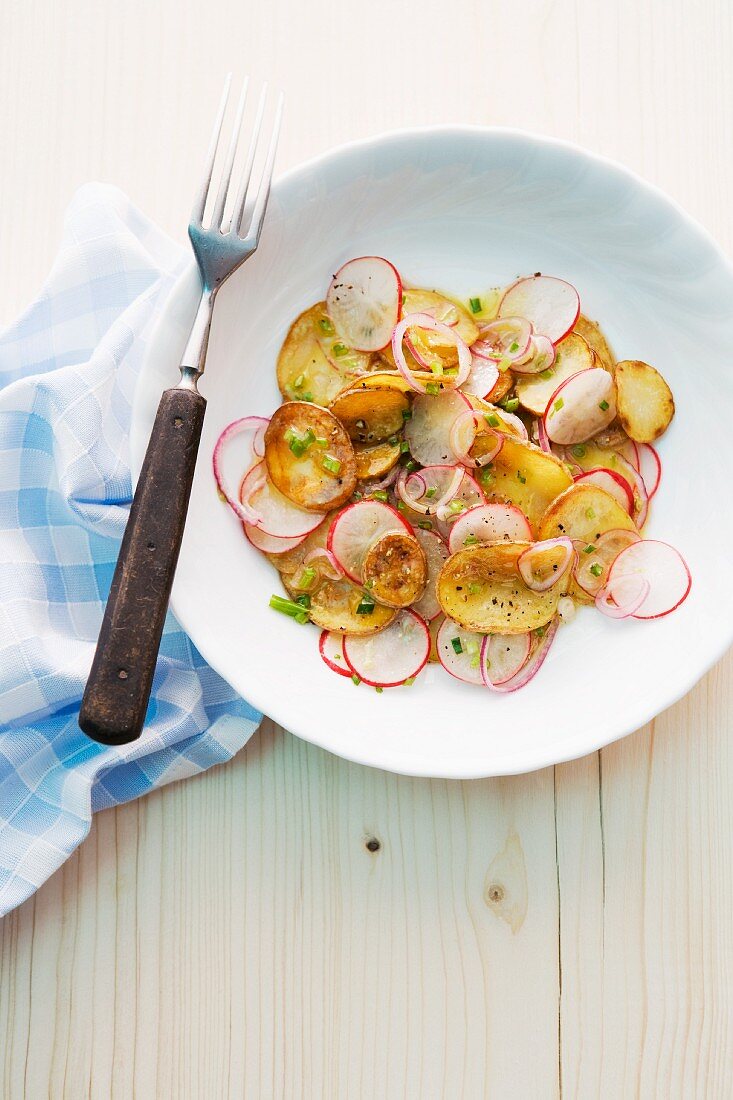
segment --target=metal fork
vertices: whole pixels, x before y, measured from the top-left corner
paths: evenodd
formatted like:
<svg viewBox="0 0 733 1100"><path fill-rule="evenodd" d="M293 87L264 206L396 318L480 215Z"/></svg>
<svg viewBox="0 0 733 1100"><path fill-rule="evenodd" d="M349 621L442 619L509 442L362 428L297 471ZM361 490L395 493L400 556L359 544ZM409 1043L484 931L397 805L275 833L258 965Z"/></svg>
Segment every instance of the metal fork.
<svg viewBox="0 0 733 1100"><path fill-rule="evenodd" d="M230 218L224 216L232 185L233 168L240 140L248 86L245 82L209 225L204 227L205 209L209 198L232 78L226 81L213 132L202 183L192 210L189 235L202 280L202 294L180 367L181 379L177 387L166 390L161 398L124 535L79 716L79 727L97 742L114 745L126 744L138 738L143 728L168 602L181 544L206 405L197 385L205 365L214 302L221 285L257 249L268 201L282 114L282 95L278 100L263 169L256 187L250 187L266 103L266 87L262 90L243 168L237 184Z"/></svg>

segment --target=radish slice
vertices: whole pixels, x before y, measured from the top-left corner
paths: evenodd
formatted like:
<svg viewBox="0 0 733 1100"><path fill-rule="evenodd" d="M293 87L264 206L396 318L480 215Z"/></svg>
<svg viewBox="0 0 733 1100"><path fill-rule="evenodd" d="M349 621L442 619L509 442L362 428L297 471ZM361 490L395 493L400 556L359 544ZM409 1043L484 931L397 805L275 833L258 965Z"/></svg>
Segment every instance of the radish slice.
<svg viewBox="0 0 733 1100"><path fill-rule="evenodd" d="M343 643L344 657L352 673L368 685L378 687L395 687L418 675L428 660L430 649L430 635L426 624L421 617L411 610L402 609L388 627L376 634L365 636L345 635Z"/></svg>
<svg viewBox="0 0 733 1100"><path fill-rule="evenodd" d="M497 362L505 360L512 364L525 358L531 350L532 325L522 317L505 316L479 328L479 339L472 344L472 353L477 356Z"/></svg>
<svg viewBox="0 0 733 1100"><path fill-rule="evenodd" d="M269 419L257 416L249 416L237 420L226 426L219 436L214 449L212 460L214 477L219 491L239 519L250 524L257 524L259 516L246 500L242 503L241 494L233 491L233 485L239 485L241 491L242 473L251 466L253 450L256 457L262 458L264 454L264 434L269 423Z"/></svg>
<svg viewBox="0 0 733 1100"><path fill-rule="evenodd" d="M638 457L638 468L645 485L649 501L657 491L661 479L662 467L660 458L654 447L646 443L635 444Z"/></svg>
<svg viewBox="0 0 733 1100"><path fill-rule="evenodd" d="M632 439L627 439L619 449L618 451L630 465L631 464L639 473L640 469L640 459L639 446Z"/></svg>
<svg viewBox="0 0 733 1100"><path fill-rule="evenodd" d="M618 554L632 544L640 541L640 536L634 531L623 529L612 529L602 533L598 539L592 544L587 544L577 539L574 544L577 552L577 557L573 572L573 576L581 589L593 598L606 584L610 569ZM590 553L585 553L589 545L593 546Z"/></svg>
<svg viewBox="0 0 733 1100"><path fill-rule="evenodd" d="M333 580L338 580L343 576L343 572L332 552L323 547L318 547L308 553L304 559L303 564L306 567L315 563L323 576Z"/></svg>
<svg viewBox="0 0 733 1100"><path fill-rule="evenodd" d="M477 354L473 354L473 345L471 369L468 376L462 385L463 392L477 396L483 399L489 395L495 386L500 374L498 367L492 360L481 357Z"/></svg>
<svg viewBox="0 0 733 1100"><path fill-rule="evenodd" d="M451 619L446 619L439 629L436 640L436 649L441 665L451 675L461 681L481 686L483 682L481 667L481 652L484 639L483 635L465 630Z"/></svg>
<svg viewBox="0 0 733 1100"><path fill-rule="evenodd" d="M383 535L397 531L405 531L412 536L412 529L396 509L385 503L374 500L363 500L346 507L338 514L329 531L326 547L333 555L337 564L350 580L362 584L362 569L364 560L371 546Z"/></svg>
<svg viewBox="0 0 733 1100"><path fill-rule="evenodd" d="M598 467L574 477L575 482L585 484L593 484L608 492L631 516L634 511L634 494L628 481L620 474L610 469Z"/></svg>
<svg viewBox="0 0 733 1100"><path fill-rule="evenodd" d="M460 387L467 378L471 370L472 360L471 350L454 329L426 313L413 313L405 316L394 328L392 335L392 350L398 369L412 389L421 394L427 394L427 384L435 385L440 383L444 386ZM436 374L434 382L426 383L416 378L406 361L402 345L409 328L420 328L439 333L447 342L456 346L458 357L458 366L457 373L440 375Z"/></svg>
<svg viewBox="0 0 733 1100"><path fill-rule="evenodd" d="M413 609L424 619L429 622L436 618L441 613L441 607L438 601L436 591L436 584L438 575L442 566L449 556L449 551L443 539L435 532L415 528L414 533L415 537L425 553L427 564L427 580L425 590L420 599L413 604Z"/></svg>
<svg viewBox="0 0 733 1100"><path fill-rule="evenodd" d="M240 493L243 508L248 501L248 507L254 510L257 516L257 521L254 525L267 534L282 538L301 538L319 526L325 517L322 513L308 512L300 508L283 495L267 477L264 461L251 468L243 480Z"/></svg>
<svg viewBox="0 0 733 1100"><path fill-rule="evenodd" d="M327 311L337 330L356 351L372 352L380 350L388 344L394 327L398 321L403 288L396 268L383 257L367 256L350 260L340 268L331 281L326 298Z"/></svg>
<svg viewBox="0 0 733 1100"><path fill-rule="evenodd" d="M452 501L459 490L463 479L463 472L460 467L438 465L425 468L421 473L411 474L404 468L397 481L397 493L408 507L425 516L437 515L438 510Z"/></svg>
<svg viewBox="0 0 733 1100"><path fill-rule="evenodd" d="M511 364L511 368L514 373L526 375L538 374L552 366L556 358L555 348L552 342L548 337L541 334L533 334L531 338L529 357Z"/></svg>
<svg viewBox="0 0 733 1100"><path fill-rule="evenodd" d="M586 441L609 424L616 416L615 384L611 375L602 368L590 368L570 377L558 387L550 398L544 416L545 426L549 439L553 442L565 445Z"/></svg>
<svg viewBox="0 0 733 1100"><path fill-rule="evenodd" d="M244 523L243 527L246 538L255 547L262 552L275 555L284 553L298 546L307 536L302 536L290 538L272 536L249 524Z"/></svg>
<svg viewBox="0 0 733 1100"><path fill-rule="evenodd" d="M472 409L466 409L455 419L450 429L449 440L450 446L458 461L472 467L483 466L493 461L503 446L503 436L498 432L488 428L485 413ZM493 437L493 444L477 459L472 458L470 450L474 443L479 429L491 440Z"/></svg>
<svg viewBox="0 0 733 1100"><path fill-rule="evenodd" d="M522 279L508 288L499 304L498 317L519 316L527 319L537 333L545 336L555 345L574 328L580 312L580 300L576 289L565 280L548 276L538 275Z"/></svg>
<svg viewBox="0 0 733 1100"><path fill-rule="evenodd" d="M688 566L677 550L668 544L655 540L640 540L620 552L610 568L607 588L617 603L625 601L625 596L628 592L627 578L639 576L649 581L650 588L644 599L634 611L634 617L641 619L652 619L662 617L674 610L686 599L691 587L691 576Z"/></svg>
<svg viewBox="0 0 733 1100"><path fill-rule="evenodd" d="M598 592L595 598L595 606L607 617L615 619L624 619L634 616L646 599L650 591L649 581L640 575L623 578L621 583L614 586L607 585Z"/></svg>
<svg viewBox="0 0 733 1100"><path fill-rule="evenodd" d="M528 520L518 507L496 502L475 506L460 515L451 528L449 540L449 549L452 554L471 545L503 541L512 542L532 540L532 533Z"/></svg>
<svg viewBox="0 0 733 1100"><path fill-rule="evenodd" d="M350 679L352 674L345 660L343 649L344 635L323 629L319 639L319 652L326 665L336 673Z"/></svg>
<svg viewBox="0 0 733 1100"><path fill-rule="evenodd" d="M546 591L556 583L568 569L575 555L575 549L570 538L560 537L535 543L521 554L517 560L517 567L528 588L536 592Z"/></svg>
<svg viewBox="0 0 733 1100"><path fill-rule="evenodd" d="M451 444L451 429L461 413L472 411L468 398L458 390L448 390L435 397L421 395L414 398L412 406L412 415L405 425L404 436L410 447L410 452L414 460L424 466L442 465L446 464L455 465L460 459Z"/></svg>
<svg viewBox="0 0 733 1100"><path fill-rule="evenodd" d="M489 636L485 639L482 655L482 668L485 686L493 691L501 693L511 693L523 687L533 679L546 659L559 626L559 620L556 616L544 629L541 636L538 640L536 632L532 633L532 650L529 657L519 671L511 678L500 684L494 684L489 678L486 664Z"/></svg>
<svg viewBox="0 0 733 1100"><path fill-rule="evenodd" d="M506 635L496 634L487 636L482 655L483 676L495 687L505 684L518 674L525 664L531 652L531 632L516 635Z"/></svg>

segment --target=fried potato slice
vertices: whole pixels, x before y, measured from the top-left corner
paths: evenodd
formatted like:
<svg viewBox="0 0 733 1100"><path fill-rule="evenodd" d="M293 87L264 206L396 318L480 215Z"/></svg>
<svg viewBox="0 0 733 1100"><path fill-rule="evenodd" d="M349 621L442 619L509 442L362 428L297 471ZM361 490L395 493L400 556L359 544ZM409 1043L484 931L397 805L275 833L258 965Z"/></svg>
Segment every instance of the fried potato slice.
<svg viewBox="0 0 733 1100"><path fill-rule="evenodd" d="M394 467L400 456L400 442L391 443L387 441L372 445L356 445L354 449L358 479L363 480L383 477Z"/></svg>
<svg viewBox="0 0 733 1100"><path fill-rule="evenodd" d="M540 374L517 376L515 380L515 392L522 406L535 415L540 416L544 414L550 398L564 380L581 371L594 367L596 363L592 349L584 339L575 332L571 332L556 346L556 357L553 365Z"/></svg>
<svg viewBox="0 0 733 1100"><path fill-rule="evenodd" d="M325 407L358 373L369 368L375 360L374 356L351 352L342 360L335 358L330 362L324 349L330 347L330 337L326 337L321 328L321 322L332 325L325 309L325 303L321 302L304 311L292 324L280 350L277 363L277 378L279 389L286 400L310 400Z"/></svg>
<svg viewBox="0 0 733 1100"><path fill-rule="evenodd" d="M550 504L539 524L538 537L542 540L565 536L591 546L604 532L612 530L637 530L633 521L626 510L606 491L596 486L577 483L567 489Z"/></svg>
<svg viewBox="0 0 733 1100"><path fill-rule="evenodd" d="M564 590L563 578L544 593L528 588L518 571L517 562L520 556L531 544L526 542L490 544L463 549L447 560L438 577L437 588L438 599L445 614L466 629L483 633L518 634L545 626L556 614L558 601Z"/></svg>
<svg viewBox="0 0 733 1100"><path fill-rule="evenodd" d="M586 342L599 360L598 364L613 374L616 361L607 340L598 323L581 314L580 314L572 331L582 337Z"/></svg>
<svg viewBox="0 0 733 1100"><path fill-rule="evenodd" d="M351 440L363 444L371 444L384 441L403 429L404 421L403 413L409 409L409 401L404 393L395 388L357 386L343 391L332 402L330 408L332 414L340 421Z"/></svg>
<svg viewBox="0 0 733 1100"><path fill-rule="evenodd" d="M481 484L488 499L503 501L516 506L524 513L535 531L551 502L572 485L572 478L565 466L557 457L542 450L529 442L506 436L502 448L489 466L479 475Z"/></svg>
<svg viewBox="0 0 733 1100"><path fill-rule="evenodd" d="M422 548L416 539L405 532L393 532L384 535L374 543L367 553L363 566L364 586L376 601L387 606L397 608L408 607L422 596L427 582L427 561Z"/></svg>
<svg viewBox="0 0 733 1100"><path fill-rule="evenodd" d="M637 442L651 443L665 432L675 413L674 399L668 384L655 368L642 361L625 360L617 364L615 375L617 390L618 419L628 436Z"/></svg>
<svg viewBox="0 0 733 1100"><path fill-rule="evenodd" d="M343 578L339 580L325 579L314 591L310 592L310 606L308 610L311 622L325 629L343 634L368 635L377 633L391 623L397 613L395 609L375 603L370 614L358 614L357 609L363 599L363 591L347 579ZM292 577L283 575L282 582L290 597L294 599L302 593L290 583Z"/></svg>
<svg viewBox="0 0 733 1100"><path fill-rule="evenodd" d="M271 418L265 434L265 460L271 480L286 497L307 511L321 512L339 507L350 497L356 486L357 474L354 450L348 435L339 421L331 412L316 405L303 402L286 402L277 409Z"/></svg>
<svg viewBox="0 0 733 1100"><path fill-rule="evenodd" d="M493 403L497 403L505 398L511 390L514 384L514 377L509 369L500 373L497 380L490 392L486 396L485 400Z"/></svg>

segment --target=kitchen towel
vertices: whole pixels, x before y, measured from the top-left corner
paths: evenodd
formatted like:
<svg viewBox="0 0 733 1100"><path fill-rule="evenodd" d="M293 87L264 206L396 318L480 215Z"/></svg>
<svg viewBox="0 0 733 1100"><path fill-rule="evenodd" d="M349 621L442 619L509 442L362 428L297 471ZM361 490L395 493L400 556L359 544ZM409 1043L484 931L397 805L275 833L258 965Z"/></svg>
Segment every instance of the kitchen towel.
<svg viewBox="0 0 733 1100"><path fill-rule="evenodd" d="M140 741L120 748L94 744L77 728L78 711L132 495L127 441L133 392L155 316L190 254L163 234L116 188L91 183L78 192L68 209L59 256L36 302L0 336L0 916L22 902L62 864L88 833L93 813L229 759L251 736L262 718L206 664L170 614L166 622L146 725Z"/></svg>

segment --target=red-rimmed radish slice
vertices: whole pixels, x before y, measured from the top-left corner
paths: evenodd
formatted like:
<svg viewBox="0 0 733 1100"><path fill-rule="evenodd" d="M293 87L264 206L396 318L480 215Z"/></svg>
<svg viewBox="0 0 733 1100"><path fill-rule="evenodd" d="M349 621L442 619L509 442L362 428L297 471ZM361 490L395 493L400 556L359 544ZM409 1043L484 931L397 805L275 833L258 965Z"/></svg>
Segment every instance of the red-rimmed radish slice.
<svg viewBox="0 0 733 1100"><path fill-rule="evenodd" d="M399 317L402 293L401 279L395 267L383 257L366 256L353 259L342 266L333 277L326 296L326 306L333 324L348 344L358 351L371 352L379 350L387 345Z"/></svg>
<svg viewBox="0 0 733 1100"><path fill-rule="evenodd" d="M340 512L334 521L328 534L327 547L346 576L357 584L362 583L362 569L364 560L369 550L376 540L389 533L405 531L412 536L412 528L396 509L385 503L374 500L363 500L348 506Z"/></svg>
<svg viewBox="0 0 733 1100"><path fill-rule="evenodd" d="M494 388L498 380L500 372L495 362L489 359L480 357L472 352L472 358L471 369L461 388L466 393L474 395L483 399L487 397Z"/></svg>
<svg viewBox="0 0 733 1100"><path fill-rule="evenodd" d="M413 604L413 609L429 623L441 613L441 608L437 598L436 589L436 583L439 572L449 555L449 551L443 539L435 531L426 531L416 527L414 534L425 555L427 563L427 580L425 590L420 599Z"/></svg>
<svg viewBox="0 0 733 1100"><path fill-rule="evenodd" d="M388 627L376 634L365 636L345 635L343 645L344 657L352 673L360 678L364 684L377 687L395 687L418 675L428 660L430 649L430 635L426 624L422 618L410 609L402 609Z"/></svg>
<svg viewBox="0 0 733 1100"><path fill-rule="evenodd" d="M240 493L242 505L246 502L258 517L255 526L267 534L282 538L302 538L320 525L325 517L324 513L308 512L293 503L281 493L267 477L264 463L259 463L248 472L242 482Z"/></svg>
<svg viewBox="0 0 733 1100"><path fill-rule="evenodd" d="M512 363L511 368L514 373L525 375L539 374L553 365L556 355L554 344L547 336L538 333L532 335L529 350L530 354L522 360Z"/></svg>
<svg viewBox="0 0 733 1100"><path fill-rule="evenodd" d="M492 634L486 637L482 652L483 675L494 688L505 684L518 674L528 660L531 650L531 632L513 635Z"/></svg>
<svg viewBox="0 0 733 1100"><path fill-rule="evenodd" d="M573 571L573 575L580 588L593 598L606 583L610 569L615 559L621 551L633 543L640 542L640 537L635 531L623 529L612 529L602 533L593 543L588 544L576 539L575 546L577 556Z"/></svg>
<svg viewBox="0 0 733 1100"><path fill-rule="evenodd" d="M615 471L607 468L599 467L580 474L573 479L577 482L596 485L610 494L631 516L634 511L634 494L632 488L627 479Z"/></svg>
<svg viewBox="0 0 733 1100"><path fill-rule="evenodd" d="M460 413L451 426L449 438L450 446L457 460L470 467L484 466L493 461L501 449L504 441L502 434L488 426L486 415L479 410L467 409ZM485 437L482 441L486 446L478 458L473 458L470 453L479 431Z"/></svg>
<svg viewBox="0 0 733 1100"><path fill-rule="evenodd" d="M564 575L574 559L575 551L572 540L567 537L560 537L535 543L522 553L516 562L518 570L528 588L540 592L548 590Z"/></svg>
<svg viewBox="0 0 733 1100"><path fill-rule="evenodd" d="M438 632L436 643L436 648L439 660L444 669L456 679L479 686L483 685L481 666L481 652L484 639L483 635L466 630L450 619L445 619Z"/></svg>
<svg viewBox="0 0 733 1100"><path fill-rule="evenodd" d="M397 493L405 504L414 511L426 516L437 515L437 510L452 501L460 489L463 478L463 470L458 466L439 465L427 467L418 473L409 473L404 467L398 478L396 486Z"/></svg>
<svg viewBox="0 0 733 1100"><path fill-rule="evenodd" d="M649 501L653 498L659 486L662 473L662 467L659 455L652 445L645 443L634 444L637 451L638 459L638 468L645 485Z"/></svg>
<svg viewBox="0 0 733 1100"><path fill-rule="evenodd" d="M580 312L580 300L576 289L565 280L549 276L537 275L521 279L508 288L499 304L498 313L499 318L519 316L529 321L537 333L545 336L555 344L570 332L577 320Z"/></svg>
<svg viewBox="0 0 733 1100"><path fill-rule="evenodd" d="M498 502L491 502L476 506L461 514L456 520L451 528L449 540L449 549L452 554L471 545L501 541L512 542L532 541L532 533L528 520L518 507Z"/></svg>
<svg viewBox="0 0 733 1100"><path fill-rule="evenodd" d="M611 423L616 415L616 401L613 377L602 368L590 368L569 378L558 387L550 398L545 412L544 421L548 437L553 442L564 445L584 442Z"/></svg>
<svg viewBox="0 0 733 1100"><path fill-rule="evenodd" d="M271 554L282 554L299 546L306 536L290 538L272 536L249 524L244 523L243 527L245 535L249 542L260 551Z"/></svg>
<svg viewBox="0 0 733 1100"><path fill-rule="evenodd" d="M641 604L633 613L638 619L652 619L661 617L676 609L687 598L691 585L691 574L685 561L675 548L662 541L643 539L622 550L613 562L609 574L607 587L616 602L624 602L621 581L625 586L629 577L638 576L648 580L650 588Z"/></svg>
<svg viewBox="0 0 733 1100"><path fill-rule="evenodd" d="M490 670L486 668L486 653L490 636L487 636L482 653L482 668L485 686L493 691L501 693L511 693L525 686L534 678L544 662L550 650L559 625L559 620L556 616L542 631L538 640L536 630L532 636L532 647L530 655L524 664L514 676L500 684L494 684L487 675Z"/></svg>
<svg viewBox="0 0 733 1100"><path fill-rule="evenodd" d="M255 524L259 518L257 514L247 501L242 502L241 495L234 490L234 486L241 486L244 471L248 471L252 464L252 452L259 459L264 455L264 435L270 419L257 416L248 416L232 422L224 428L217 440L212 457L213 471L218 490L237 517L244 522Z"/></svg>
<svg viewBox="0 0 733 1100"><path fill-rule="evenodd" d="M326 665L335 672L344 677L351 678L352 674L345 660L343 649L344 635L323 629L319 639L319 652Z"/></svg>
<svg viewBox="0 0 733 1100"><path fill-rule="evenodd" d="M595 598L595 606L607 617L615 619L624 619L633 617L645 601L650 591L649 581L641 575L634 575L623 579L613 587L609 584L600 589Z"/></svg>
<svg viewBox="0 0 733 1100"><path fill-rule="evenodd" d="M520 361L527 356L531 345L532 325L522 317L505 316L480 327L478 340L471 346L474 355L497 362L505 360L512 364Z"/></svg>
<svg viewBox="0 0 733 1100"><path fill-rule="evenodd" d="M426 313L413 313L404 316L394 328L392 335L392 350L398 370L413 390L421 394L428 394L427 385L437 385L458 388L465 382L471 370L472 356L470 348L454 329ZM435 375L433 382L424 382L416 377L406 361L402 345L406 335L411 328L425 329L439 334L450 344L455 345L458 357L458 365L456 374Z"/></svg>
<svg viewBox="0 0 733 1100"><path fill-rule="evenodd" d="M449 464L453 465L459 461L459 457L451 445L451 430L455 422L462 413L471 411L469 400L462 392L455 390L448 390L436 397L422 395L415 397L412 406L412 415L405 425L404 436L409 445L412 458L423 466L428 466Z"/></svg>

